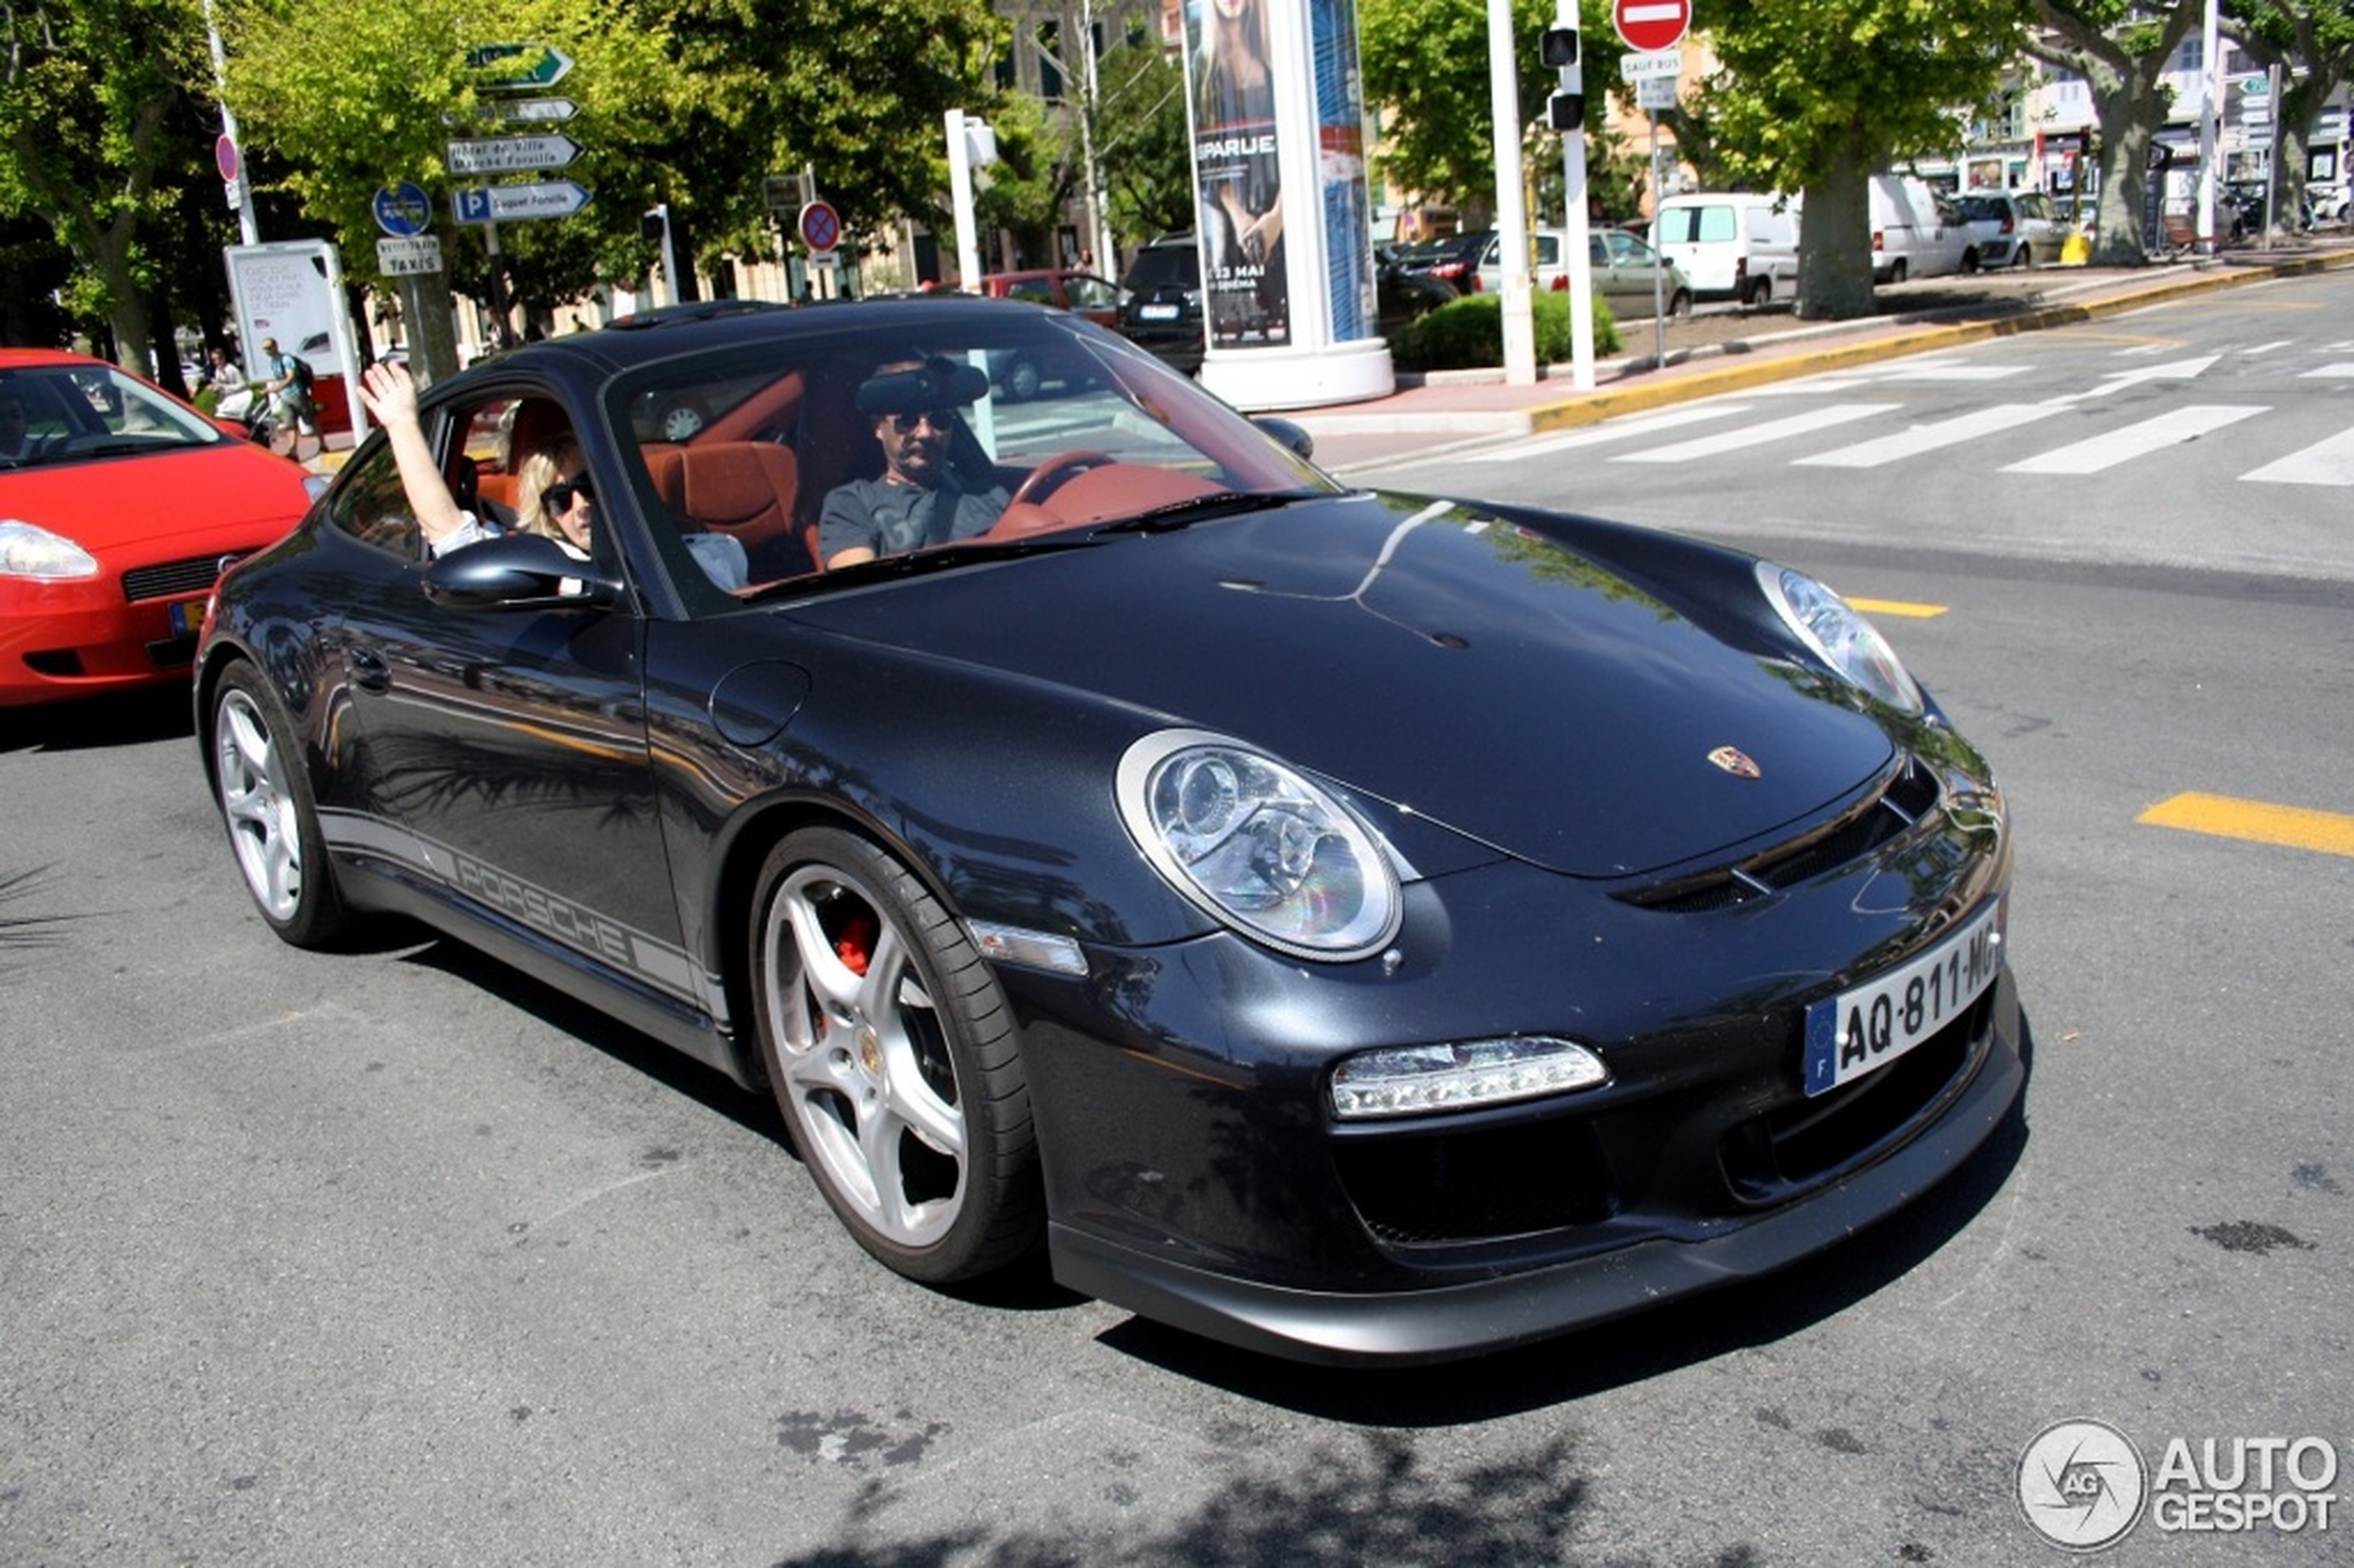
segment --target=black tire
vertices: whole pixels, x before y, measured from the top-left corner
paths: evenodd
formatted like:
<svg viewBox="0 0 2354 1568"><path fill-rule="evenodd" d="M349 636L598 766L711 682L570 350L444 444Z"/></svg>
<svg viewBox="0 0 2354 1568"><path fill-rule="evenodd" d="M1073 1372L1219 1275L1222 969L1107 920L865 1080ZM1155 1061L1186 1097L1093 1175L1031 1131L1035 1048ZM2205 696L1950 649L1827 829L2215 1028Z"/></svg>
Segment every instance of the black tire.
<svg viewBox="0 0 2354 1568"><path fill-rule="evenodd" d="M835 1213L865 1250L903 1276L933 1285L968 1281L997 1271L1032 1253L1044 1237L1044 1202L1026 1079L1010 1007L994 978L955 919L913 875L868 840L835 828L810 828L790 835L772 851L761 871L752 923L750 957L756 1025L772 1087L799 1155Z"/></svg>
<svg viewBox="0 0 2354 1568"><path fill-rule="evenodd" d="M2022 242L2016 250L2011 259L2011 264L2014 269L2025 269L2031 265L2031 248Z"/></svg>
<svg viewBox="0 0 2354 1568"><path fill-rule="evenodd" d="M1974 274L1980 271L1981 262L1979 251L1973 247L1966 249L1962 258L1961 270L1965 274Z"/></svg>
<svg viewBox="0 0 2354 1568"><path fill-rule="evenodd" d="M1004 382L1004 393L1014 401L1028 401L1039 396L1043 384L1043 375L1037 362L1023 354L1015 358L1008 366Z"/></svg>
<svg viewBox="0 0 2354 1568"><path fill-rule="evenodd" d="M1692 310L1692 300L1689 291L1678 289L1673 293L1668 303L1667 313L1670 319L1677 321L1689 321Z"/></svg>
<svg viewBox="0 0 2354 1568"><path fill-rule="evenodd" d="M1908 267L1905 260L1900 257L1891 267L1890 283L1900 285L1905 282L1908 274Z"/></svg>
<svg viewBox="0 0 2354 1568"><path fill-rule="evenodd" d="M1771 303L1774 292L1771 278L1759 278L1750 285L1748 303L1753 309L1763 309Z"/></svg>
<svg viewBox="0 0 2354 1568"><path fill-rule="evenodd" d="M350 924L325 847L310 779L301 761L293 724L269 684L252 664L241 661L223 672L209 704L209 740L214 792L238 866L259 914L282 940L296 947L317 948L332 943Z"/></svg>

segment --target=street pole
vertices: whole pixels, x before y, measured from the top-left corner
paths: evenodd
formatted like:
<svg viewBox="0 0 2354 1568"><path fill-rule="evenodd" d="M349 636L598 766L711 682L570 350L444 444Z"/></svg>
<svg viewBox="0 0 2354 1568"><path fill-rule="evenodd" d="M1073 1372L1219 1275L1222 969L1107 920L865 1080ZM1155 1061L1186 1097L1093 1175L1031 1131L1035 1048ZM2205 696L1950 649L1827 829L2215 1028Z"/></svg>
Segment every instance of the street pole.
<svg viewBox="0 0 2354 1568"><path fill-rule="evenodd" d="M1502 353L1507 385L1534 385L1537 374L1529 272L1529 230L1522 175L1521 132L1513 48L1511 0L1487 0L1500 247L1502 265L1501 312Z"/></svg>
<svg viewBox="0 0 2354 1568"><path fill-rule="evenodd" d="M951 107L944 116L952 189L952 204L957 249L959 289L979 293L982 275L973 203L972 155L967 133L968 119L963 110Z"/></svg>
<svg viewBox="0 0 2354 1568"><path fill-rule="evenodd" d="M2216 202L2219 186L2216 175L2222 94L2219 0L2205 0L2203 33L2204 101L2200 116L2199 163L2195 229L2199 252L2211 256L2217 248L2217 223Z"/></svg>
<svg viewBox="0 0 2354 1568"><path fill-rule="evenodd" d="M237 152L237 171L234 179L232 204L237 212L242 243L249 247L259 243L258 220L235 118L225 97L225 51L223 42L214 24L212 0L204 0L203 11L223 134Z"/></svg>
<svg viewBox="0 0 2354 1568"><path fill-rule="evenodd" d="M1595 335L1593 320L1586 151L1582 124L1584 101L1577 0L1557 0L1555 32L1567 32L1569 62L1559 67L1559 90L1576 105L1576 123L1562 131L1564 180L1564 223L1572 344L1572 386L1578 391L1592 390L1595 385Z"/></svg>

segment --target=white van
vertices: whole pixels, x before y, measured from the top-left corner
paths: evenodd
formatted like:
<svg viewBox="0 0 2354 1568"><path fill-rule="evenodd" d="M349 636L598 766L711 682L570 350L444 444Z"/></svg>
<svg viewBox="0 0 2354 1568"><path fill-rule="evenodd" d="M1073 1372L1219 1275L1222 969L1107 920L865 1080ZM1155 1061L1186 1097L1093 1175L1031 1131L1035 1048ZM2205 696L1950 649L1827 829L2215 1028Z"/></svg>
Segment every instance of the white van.
<svg viewBox="0 0 2354 1568"><path fill-rule="evenodd" d="M1889 173L1869 176L1868 188L1873 276L1876 283L1900 283L1911 278L1974 271L1979 258L1970 228L1959 209L1917 177Z"/></svg>
<svg viewBox="0 0 2354 1568"><path fill-rule="evenodd" d="M1799 209L1796 198L1773 195L1693 193L1663 199L1649 229L1652 245L1685 273L1696 299L1734 299L1752 306L1795 296L1799 271Z"/></svg>

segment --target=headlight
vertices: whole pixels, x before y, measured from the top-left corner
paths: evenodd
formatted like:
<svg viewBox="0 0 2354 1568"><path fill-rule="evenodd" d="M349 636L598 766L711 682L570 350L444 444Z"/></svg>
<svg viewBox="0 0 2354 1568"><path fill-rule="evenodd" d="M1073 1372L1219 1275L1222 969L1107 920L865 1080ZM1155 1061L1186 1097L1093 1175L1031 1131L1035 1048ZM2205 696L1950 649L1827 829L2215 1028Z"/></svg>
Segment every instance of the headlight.
<svg viewBox="0 0 2354 1568"><path fill-rule="evenodd" d="M1473 1109L1597 1086L1608 1081L1607 1068L1592 1051L1569 1040L1516 1037L1452 1043L1376 1049L1345 1058L1335 1069L1330 1090L1335 1114L1344 1121Z"/></svg>
<svg viewBox="0 0 2354 1568"><path fill-rule="evenodd" d="M1115 790L1123 821L1148 860L1188 899L1245 933L1297 957L1351 960L1376 951L1395 935L1401 917L1397 869L1373 832L1327 792L1282 764L1221 737L1188 730L1147 736L1132 746L1120 765Z"/></svg>
<svg viewBox="0 0 2354 1568"><path fill-rule="evenodd" d="M96 576L100 571L95 559L75 542L32 524L16 520L0 520L0 575L57 580Z"/></svg>
<svg viewBox="0 0 2354 1568"><path fill-rule="evenodd" d="M1922 695L1891 647L1876 628L1828 587L1799 572L1767 562L1760 562L1755 571L1762 589L1791 631L1847 682L1883 702L1913 714L1926 709Z"/></svg>

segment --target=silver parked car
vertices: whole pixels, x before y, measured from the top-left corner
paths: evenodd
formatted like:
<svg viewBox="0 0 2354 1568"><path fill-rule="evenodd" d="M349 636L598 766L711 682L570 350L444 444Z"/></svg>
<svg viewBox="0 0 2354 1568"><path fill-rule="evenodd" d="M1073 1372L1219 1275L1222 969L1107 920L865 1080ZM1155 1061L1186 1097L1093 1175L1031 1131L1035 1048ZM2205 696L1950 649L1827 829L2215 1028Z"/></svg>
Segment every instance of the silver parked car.
<svg viewBox="0 0 2354 1568"><path fill-rule="evenodd" d="M1651 317L1661 306L1671 318L1682 319L1690 313L1692 295L1689 281L1673 261L1663 259L1644 239L1621 230L1595 228L1588 232L1591 289L1605 299L1615 318ZM1536 292L1563 291L1568 287L1567 236L1565 230L1547 229L1532 233L1531 286ZM1484 292L1500 292L1502 279L1500 236L1490 240L1478 267L1477 287ZM1664 268L1654 288L1654 266Z"/></svg>
<svg viewBox="0 0 2354 1568"><path fill-rule="evenodd" d="M2047 194L2031 192L1972 193L1955 198L1971 234L1979 265L1986 267L2021 266L2058 261L2071 228L2068 219Z"/></svg>

